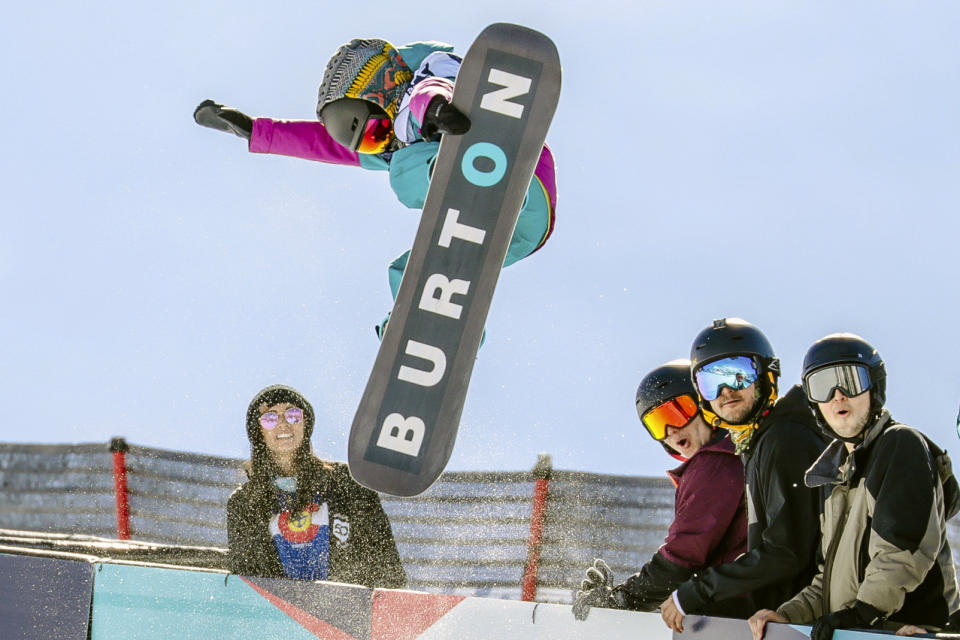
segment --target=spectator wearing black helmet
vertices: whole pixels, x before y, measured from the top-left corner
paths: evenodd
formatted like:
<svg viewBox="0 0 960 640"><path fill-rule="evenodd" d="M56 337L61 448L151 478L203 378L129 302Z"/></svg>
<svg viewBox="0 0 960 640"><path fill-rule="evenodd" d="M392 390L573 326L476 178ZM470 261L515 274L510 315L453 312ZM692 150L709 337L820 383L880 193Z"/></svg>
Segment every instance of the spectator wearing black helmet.
<svg viewBox="0 0 960 640"><path fill-rule="evenodd" d="M656 368L642 379L636 392L636 408L641 421L650 436L662 445L668 454L682 462L680 466L667 472L676 487L675 500L675 516L664 543L646 564L622 584L614 585L613 573L605 562L599 559L588 569L574 603L573 612L577 619L585 619L591 606L652 612L681 583L703 568L731 561L746 550L746 513L743 497L744 491L743 466L725 430L713 428L705 422L699 408L690 373L690 360L676 360ZM717 603L709 612L714 615L746 617L751 612L745 597Z"/></svg>
<svg viewBox="0 0 960 640"><path fill-rule="evenodd" d="M896 422L885 407L886 368L878 352L861 337L847 333L827 335L809 348L803 363L803 389L819 424L832 442L805 475L808 486L828 489L823 511L819 569L810 583L774 611L760 610L750 619L755 638L761 638L766 621L813 624L812 640L830 640L835 629L875 627L897 629L906 624L941 630L960 606L956 576L946 532L946 519L955 513L955 482L945 454L917 430Z"/></svg>
<svg viewBox="0 0 960 640"><path fill-rule="evenodd" d="M324 461L314 456L310 443L314 422L313 407L299 392L287 386L273 385L259 391L250 403L246 413L246 433L251 445L251 458L247 466L248 480L229 497L227 508L227 522L230 571L240 575L264 577L284 577L307 580L328 580L377 587L399 588L405 586L406 579L388 519L375 492L359 485L350 475L346 464Z"/></svg>
<svg viewBox="0 0 960 640"><path fill-rule="evenodd" d="M767 338L757 327L739 318L719 319L698 334L691 348L691 369L704 415L713 426L727 428L745 467L745 487L748 516L748 551L734 561L705 569L684 582L661 605L661 614L668 627L682 633L684 614L708 614L713 603L746 593L755 609L777 606L809 582L816 570L815 555L818 538L819 493L803 485L804 473L822 452L825 442L809 410L799 384L778 400L779 363Z"/></svg>

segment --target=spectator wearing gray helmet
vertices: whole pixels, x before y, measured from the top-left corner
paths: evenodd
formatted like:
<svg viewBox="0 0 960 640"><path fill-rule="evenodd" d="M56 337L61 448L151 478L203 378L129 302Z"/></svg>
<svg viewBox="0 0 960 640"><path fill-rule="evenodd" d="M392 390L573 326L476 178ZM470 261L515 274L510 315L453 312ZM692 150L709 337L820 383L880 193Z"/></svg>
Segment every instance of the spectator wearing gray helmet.
<svg viewBox="0 0 960 640"><path fill-rule="evenodd" d="M885 407L886 367L878 352L861 337L849 333L827 335L809 348L803 363L803 387L815 417L832 442L806 474L807 486L828 488L823 510L819 569L809 584L775 610L759 610L750 620L755 638L760 639L767 621L813 624L811 640L830 640L835 629L877 627L897 630L906 623L941 630L960 607L954 564L946 532L946 519L956 512L956 482L949 470L949 459L924 434L895 421Z"/></svg>
<svg viewBox="0 0 960 640"><path fill-rule="evenodd" d="M743 497L744 490L743 467L725 430L713 428L703 420L690 375L690 360L676 360L656 368L642 379L636 392L636 408L641 421L650 436L662 445L668 454L682 462L680 466L667 472L675 486L675 516L663 545L641 569L621 584L615 586L612 572L606 563L598 558L588 570L574 602L573 613L577 619L585 620L591 606L652 612L681 583L702 568L731 561L746 550L746 514ZM719 602L709 612L714 615L745 617L750 612L746 598L734 598L729 601Z"/></svg>
<svg viewBox="0 0 960 640"><path fill-rule="evenodd" d="M803 486L804 473L822 452L825 442L807 406L802 390L798 385L778 400L779 362L766 336L755 326L739 318L719 319L698 334L691 348L691 369L705 417L713 426L727 428L744 463L748 532L748 551L734 561L702 570L679 586L661 605L661 614L668 627L682 633L684 614L708 614L714 603L746 593L754 609L775 607L810 582L816 569L815 556L819 532L819 492Z"/></svg>

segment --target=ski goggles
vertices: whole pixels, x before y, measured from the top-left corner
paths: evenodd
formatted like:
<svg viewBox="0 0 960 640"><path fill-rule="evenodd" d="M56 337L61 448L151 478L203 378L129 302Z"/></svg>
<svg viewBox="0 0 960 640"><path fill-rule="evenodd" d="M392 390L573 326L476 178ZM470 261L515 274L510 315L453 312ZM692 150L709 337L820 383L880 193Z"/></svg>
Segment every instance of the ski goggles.
<svg viewBox="0 0 960 640"><path fill-rule="evenodd" d="M726 387L736 391L746 388L755 383L758 378L758 373L756 364L750 356L736 356L721 359L710 362L698 369L695 374L695 379L698 391L704 400L713 401L720 395L722 388Z"/></svg>
<svg viewBox="0 0 960 640"><path fill-rule="evenodd" d="M655 440L662 441L667 437L667 427L672 426L678 428L684 428L698 413L697 401L691 395L685 394L671 399L644 412L640 417L643 424L649 433Z"/></svg>
<svg viewBox="0 0 960 640"><path fill-rule="evenodd" d="M839 364L821 368L807 375L804 380L804 386L807 397L811 402L821 403L830 402L837 388L848 398L852 398L870 389L872 385L867 367L859 364Z"/></svg>
<svg viewBox="0 0 960 640"><path fill-rule="evenodd" d="M361 153L368 154L376 154L385 151L394 138L393 127L393 123L391 119L387 117L381 118L370 118L367 122L356 150Z"/></svg>
<svg viewBox="0 0 960 640"><path fill-rule="evenodd" d="M269 411L259 416L259 423L264 429L271 430L279 425L280 415L274 411ZM297 407L292 407L287 409L283 413L283 417L286 422L291 425L298 424L303 418L303 410Z"/></svg>

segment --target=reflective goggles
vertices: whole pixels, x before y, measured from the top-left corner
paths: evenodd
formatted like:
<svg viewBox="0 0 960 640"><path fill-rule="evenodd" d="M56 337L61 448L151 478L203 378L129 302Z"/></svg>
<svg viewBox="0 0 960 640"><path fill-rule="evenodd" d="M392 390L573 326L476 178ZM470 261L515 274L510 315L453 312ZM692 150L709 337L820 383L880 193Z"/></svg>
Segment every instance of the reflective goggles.
<svg viewBox="0 0 960 640"><path fill-rule="evenodd" d="M746 388L755 383L758 378L758 371L753 358L746 356L736 356L721 359L709 363L698 369L695 374L695 379L698 391L704 400L712 401L719 397L723 386L737 391Z"/></svg>
<svg viewBox="0 0 960 640"><path fill-rule="evenodd" d="M641 415L641 421L651 436L658 441L664 440L667 436L667 427L672 426L678 428L684 428L698 413L697 401L690 395L685 394L671 399L655 407L648 410Z"/></svg>
<svg viewBox="0 0 960 640"><path fill-rule="evenodd" d="M394 138L393 127L393 121L389 118L386 117L382 118L370 118L366 124L356 150L361 153L368 154L376 154L385 151Z"/></svg>
<svg viewBox="0 0 960 640"><path fill-rule="evenodd" d="M807 375L804 381L804 386L807 397L811 402L822 403L828 402L834 397L834 390L838 389L848 398L856 397L872 387L868 368L859 364L839 364L821 368Z"/></svg>
<svg viewBox="0 0 960 640"><path fill-rule="evenodd" d="M279 424L280 416L276 411L269 411L259 416L259 423L264 429L271 430L275 428ZM298 424L303 418L303 410L297 407L292 407L287 409L283 413L283 417L286 422L291 425Z"/></svg>

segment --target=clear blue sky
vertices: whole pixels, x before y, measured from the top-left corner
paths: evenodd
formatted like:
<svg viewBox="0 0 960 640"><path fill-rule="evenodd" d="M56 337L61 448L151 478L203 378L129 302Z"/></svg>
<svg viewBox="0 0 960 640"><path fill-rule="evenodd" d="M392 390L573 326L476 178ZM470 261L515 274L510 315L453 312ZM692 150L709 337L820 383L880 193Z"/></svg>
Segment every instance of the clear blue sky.
<svg viewBox="0 0 960 640"><path fill-rule="evenodd" d="M642 374L662 362L687 355L692 336L718 316L741 316L762 327L782 357L785 384L796 383L803 353L814 340L834 331L854 331L874 342L889 366L889 408L951 449L960 393L957 336L960 179L960 7L950 2L561 2L501 1L423 5L235 2L16 3L6 9L0 32L4 154L0 158L0 388L6 413L0 440L18 442L103 442L120 434L135 444L237 457L247 454L242 415L251 396L264 385L283 381L304 391L318 412L313 444L322 456L345 460L348 428L378 347L372 327L391 306L385 265L411 244L418 216L395 201L384 174L248 153L242 140L194 125L191 110L208 96L259 116L313 118L318 84L330 53L355 36L379 36L400 43L421 39L447 40L463 52L483 26L498 21L526 24L554 38L564 66L563 95L548 139L558 159L560 196L556 233L542 252L503 271L448 470L523 470L549 451L557 468L657 476L674 462L642 432L632 402Z"/></svg>

